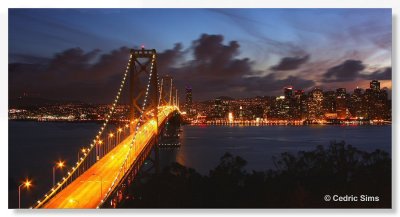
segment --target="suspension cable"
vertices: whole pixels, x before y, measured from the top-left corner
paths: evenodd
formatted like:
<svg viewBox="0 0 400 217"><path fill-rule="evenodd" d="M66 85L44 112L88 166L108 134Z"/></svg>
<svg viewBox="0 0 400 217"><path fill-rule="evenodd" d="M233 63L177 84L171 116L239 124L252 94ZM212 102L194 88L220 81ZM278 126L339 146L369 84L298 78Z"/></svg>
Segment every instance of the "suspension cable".
<svg viewBox="0 0 400 217"><path fill-rule="evenodd" d="M124 168L131 162L127 162L129 161L131 153L135 143L138 130L139 130L141 122L142 122L143 115L147 101L150 86L153 70L155 59L155 54L152 55L151 65L148 82L145 95L139 117L137 126L136 126L134 134L131 142L130 143L129 149L124 161L121 166L112 183L108 190L102 199L100 203L96 208L99 208L105 201L111 192L115 184L117 184L118 179L121 174L125 172ZM122 175L121 178L123 177Z"/></svg>
<svg viewBox="0 0 400 217"><path fill-rule="evenodd" d="M54 186L43 196L41 200L38 200L34 208L39 208L43 205L64 187L68 186L68 180L71 179L71 184L79 175L74 178L73 177L80 167L84 161L88 158L92 151L95 147L96 143L99 139L103 133L109 121L115 112L115 108L120 98L121 93L126 81L130 68L131 68L132 54L131 54L124 74L122 79L121 84L114 99L112 106L110 110L106 116L106 118L92 143L91 142L89 146L88 151L84 153L84 157L82 157L76 162L76 166L72 167L71 171L68 171L68 175L62 178L62 181L57 183L56 186ZM90 165L85 169L89 169L92 165ZM97 161L93 162L96 163Z"/></svg>

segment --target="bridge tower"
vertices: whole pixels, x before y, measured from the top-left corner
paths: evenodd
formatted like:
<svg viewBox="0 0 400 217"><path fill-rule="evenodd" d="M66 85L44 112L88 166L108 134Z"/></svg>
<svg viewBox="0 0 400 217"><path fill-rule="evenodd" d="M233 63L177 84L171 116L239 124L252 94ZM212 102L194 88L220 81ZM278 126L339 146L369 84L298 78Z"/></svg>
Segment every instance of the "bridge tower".
<svg viewBox="0 0 400 217"><path fill-rule="evenodd" d="M130 115L131 133L134 132L139 120L138 119L140 114L143 113L143 117L140 121L143 123L149 119L153 117L157 118L158 110L159 96L158 83L158 79L156 63L156 49L146 50L143 48L139 50L132 49L131 52L133 64L131 68L130 75ZM146 98L146 93L148 95Z"/></svg>
<svg viewBox="0 0 400 217"><path fill-rule="evenodd" d="M167 75L166 75L161 78L160 98L160 105L172 105L173 91L173 80L171 76Z"/></svg>
<svg viewBox="0 0 400 217"><path fill-rule="evenodd" d="M155 137L156 139L155 143L158 144L158 117L159 95L159 91L156 57L156 49L146 50L143 47L139 50L132 49L131 52L133 63L130 74L130 130L133 134L138 125L146 122L154 117L156 118L157 128ZM158 145L155 145L154 150L154 158L153 162L157 174L159 170L159 154ZM140 118L140 113L143 116Z"/></svg>

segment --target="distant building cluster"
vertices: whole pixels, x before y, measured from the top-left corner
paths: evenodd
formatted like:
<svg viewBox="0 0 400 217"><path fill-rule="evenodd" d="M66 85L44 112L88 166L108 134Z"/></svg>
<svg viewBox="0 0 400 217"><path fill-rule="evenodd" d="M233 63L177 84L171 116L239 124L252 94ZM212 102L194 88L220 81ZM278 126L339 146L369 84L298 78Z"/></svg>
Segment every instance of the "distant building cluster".
<svg viewBox="0 0 400 217"><path fill-rule="evenodd" d="M380 120L391 120L391 100L388 99L388 94L386 90L380 88L380 82L376 80L370 81L370 88L364 90L358 87L351 93L347 92L345 88L339 88L334 91L324 91L320 88L315 88L307 93L303 90L296 90L292 87L284 87L282 96L273 97L269 96L241 99L234 99L227 97L220 97L213 100L199 103L192 103L192 90L186 90L186 103L184 109L187 113L188 118L193 122L200 121L268 121L291 121L315 123L338 122L345 120L357 120L361 121Z"/></svg>
<svg viewBox="0 0 400 217"><path fill-rule="evenodd" d="M80 104L75 104L69 103L67 104L56 104L52 105L32 106L25 106L22 108L9 108L9 120L23 120L46 121L104 121L112 105L102 104L103 105ZM115 114L113 116L111 120L128 120L129 106L125 105L118 105L115 110Z"/></svg>

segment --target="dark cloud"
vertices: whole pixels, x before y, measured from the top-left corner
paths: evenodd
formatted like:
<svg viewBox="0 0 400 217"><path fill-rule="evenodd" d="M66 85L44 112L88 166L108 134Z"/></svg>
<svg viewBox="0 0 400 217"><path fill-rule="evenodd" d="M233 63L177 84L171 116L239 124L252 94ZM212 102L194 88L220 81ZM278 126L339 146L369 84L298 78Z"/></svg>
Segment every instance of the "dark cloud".
<svg viewBox="0 0 400 217"><path fill-rule="evenodd" d="M98 49L86 52L79 48L72 48L56 54L45 64L31 63L13 63L9 64L9 79L10 97L15 97L19 96L23 93L33 93L42 97L56 99L67 99L80 100L88 102L98 102L104 99L112 99L112 95L114 95L120 81L115 81L112 77L117 75L121 78L129 57L129 49L125 46L107 53L100 55Z"/></svg>
<svg viewBox="0 0 400 217"><path fill-rule="evenodd" d="M386 68L379 69L371 74L365 75L364 76L365 79L374 80L391 80L392 78L392 68L390 67L384 67Z"/></svg>
<svg viewBox="0 0 400 217"><path fill-rule="evenodd" d="M26 55L22 57L18 55L20 62L9 63L9 79L10 97L12 98L20 96L24 93L29 93L46 98L55 99L78 100L86 102L99 102L106 103L111 101L118 88L129 59L130 48L126 47L121 47L102 54L98 48L87 52L80 48L71 48L55 54L53 57L39 63L40 58L33 56ZM158 53L158 59L159 73L166 73L166 70L162 70L173 66L183 53L181 44L176 44L173 49Z"/></svg>
<svg viewBox="0 0 400 217"><path fill-rule="evenodd" d="M99 60L92 66L90 72L89 71L89 76L93 76L93 75L97 76L97 78L102 80L104 81L108 79L110 75L121 75L121 77L123 72L124 72L128 62L130 54L130 48L126 47L121 47L118 49L113 50L109 53L106 53L100 56Z"/></svg>
<svg viewBox="0 0 400 217"><path fill-rule="evenodd" d="M161 76L167 74L173 76L175 84L183 96L185 86L191 86L196 100L205 100L224 95L235 97L249 97L257 95L280 95L284 86L291 85L298 89L307 89L315 85L315 81L311 80L306 77L293 76L283 77L276 71L297 69L309 59L309 55L296 55L285 57L276 65L272 67L272 73L262 76L253 76L262 74L265 72L255 70L253 61L247 58L240 58L240 44L236 41L224 41L223 35L215 35L203 34L191 44L189 48L185 48L179 43L175 44L172 48L158 53L157 60L158 72ZM123 47L104 53L97 49L86 52L80 48L72 48L56 54L45 61L29 56L24 57L25 62L9 63L9 79L10 97L16 97L25 92L38 94L43 98L58 99L79 100L87 102L97 102L106 103L111 101L118 87L129 58L129 47ZM382 80L391 78L391 68L383 68L369 74L362 73L365 67L361 61L349 59L340 64L330 68L323 75L323 82L350 81L356 79L377 79Z"/></svg>
<svg viewBox="0 0 400 217"><path fill-rule="evenodd" d="M13 53L15 54L9 54L9 63L20 63L37 64L47 64L51 59L43 57L34 56L25 54L17 54Z"/></svg>
<svg viewBox="0 0 400 217"><path fill-rule="evenodd" d="M247 91L258 91L260 95L265 95L265 93L274 93L274 95L282 95L284 87L289 85L293 86L297 89L301 89L306 90L314 86L315 82L312 80L305 79L298 77L293 76L289 76L285 78L277 78L275 73L273 73L263 77L255 77L247 78L242 81L243 85L251 83L253 85L247 85L246 88Z"/></svg>
<svg viewBox="0 0 400 217"><path fill-rule="evenodd" d="M247 58L238 59L237 57L239 53L239 44L235 41L230 41L226 46L223 42L224 39L222 35L214 35L202 34L199 39L193 41L191 46L189 49L193 55L193 59L184 62L180 65L175 67L170 67L171 71L178 76L177 77L191 80L195 79L198 81L203 79L210 80L228 79L244 75L252 71L252 62ZM174 64L183 54L182 49L172 49L176 52L167 51L159 55L159 62L164 63L168 62Z"/></svg>
<svg viewBox="0 0 400 217"><path fill-rule="evenodd" d="M231 41L226 44L224 42L224 37L221 35L213 35L203 34L198 39L193 41L189 49L193 54L193 59L184 62L180 67L176 67L171 70L171 75L175 77L175 81L178 87L191 86L194 90L198 90L197 95L198 99L206 99L214 97L224 91L229 92L244 75L253 73L253 65L254 63L247 58L238 58L240 45L237 41Z"/></svg>
<svg viewBox="0 0 400 217"><path fill-rule="evenodd" d="M168 49L161 53L158 53L157 58L157 64L159 71L164 73L168 72L170 68L177 64L180 59L182 58L184 53L182 44L180 43L176 43L172 49Z"/></svg>
<svg viewBox="0 0 400 217"><path fill-rule="evenodd" d="M323 81L326 82L339 82L350 81L354 80L359 77L360 77L360 72L361 72L365 69L365 65L363 65L362 61L356 60L347 60L342 63L327 70L327 72L323 74Z"/></svg>
<svg viewBox="0 0 400 217"><path fill-rule="evenodd" d="M53 79L62 78L70 80L82 78L83 74L84 73L90 70L91 65L90 62L96 57L99 52L97 49L86 53L80 48L71 48L55 55L51 60L48 65L48 69L47 70L49 73L45 75L44 79ZM65 78L66 75L69 78Z"/></svg>
<svg viewBox="0 0 400 217"><path fill-rule="evenodd" d="M230 95L234 97L248 97L256 95L267 95L274 91L281 91L282 87L290 84L300 88L306 88L314 84L313 81L297 78L292 76L285 78L277 78L273 73L263 77L248 77L248 75L261 74L253 69L254 62L247 58L238 58L240 51L240 44L236 41L225 42L223 35L213 35L203 34L197 39L193 41L190 47L186 49L179 43L175 44L173 48L158 53L157 62L159 75L168 74L174 76L174 82L181 91L187 85L192 87L195 92L196 100L206 100L221 95ZM80 48L72 48L56 54L46 62L41 64L35 63L15 63L9 64L9 77L10 97L16 97L25 92L38 94L42 97L56 99L65 99L107 103L111 100L117 89L129 57L129 48L123 47L104 53L97 49L86 52ZM183 58L189 51L193 58L187 60ZM304 62L309 57L302 57L296 62ZM28 60L35 60L35 58L24 57ZM284 64L288 64L286 59ZM179 92L183 94L184 90Z"/></svg>
<svg viewBox="0 0 400 217"><path fill-rule="evenodd" d="M309 58L309 55L304 55L306 56L296 57L286 57L282 58L280 62L276 65L271 67L270 69L276 71L282 71L293 70L297 69L303 64L307 62Z"/></svg>
<svg viewBox="0 0 400 217"><path fill-rule="evenodd" d="M237 59L236 57L239 53L239 45L237 41L230 41L228 45L224 45L223 42L224 39L222 35L212 35L204 34L197 40L193 41L192 46L193 54L195 59L191 63L187 68L187 70L194 71L198 75L214 78L232 77L233 76L242 75L248 72L242 70L250 70L250 62L246 59Z"/></svg>
<svg viewBox="0 0 400 217"><path fill-rule="evenodd" d="M190 49L193 53L194 59L185 63L182 67L174 68L172 75L174 76L178 87L191 86L193 90L197 100L203 100L208 99L222 95L229 95L235 97L249 97L257 95L268 95L272 93L280 93L285 85L294 85L298 88L307 88L315 84L313 81L290 76L286 78L277 78L274 73L268 75L263 77L249 77L249 75L256 75L262 72L254 70L254 62L247 58L237 58L240 54L240 44L236 41L224 42L224 37L221 35L214 35L202 34L199 39L194 40ZM308 56L301 56L297 62L307 62ZM303 63L295 63L300 66Z"/></svg>
<svg viewBox="0 0 400 217"><path fill-rule="evenodd" d="M366 73L362 71L367 67L361 61L357 60L347 60L342 63L327 70L327 72L323 74L323 78L322 81L327 83L334 82L342 82L353 81L362 79L369 80L391 80L392 68L390 67L385 67L377 70L371 73Z"/></svg>

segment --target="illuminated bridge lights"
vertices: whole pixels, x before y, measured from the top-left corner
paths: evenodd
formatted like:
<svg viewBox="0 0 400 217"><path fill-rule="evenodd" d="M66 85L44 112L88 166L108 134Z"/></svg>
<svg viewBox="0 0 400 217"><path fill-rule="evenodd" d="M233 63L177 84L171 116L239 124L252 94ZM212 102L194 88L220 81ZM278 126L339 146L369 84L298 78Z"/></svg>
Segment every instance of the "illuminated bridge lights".
<svg viewBox="0 0 400 217"><path fill-rule="evenodd" d="M62 181L45 194L43 200L38 200L35 209L43 206L49 208L53 207L58 208L63 207L61 202L67 198L81 198L74 201L92 201L96 194L96 186L86 188L91 190L80 195L80 191L72 191L79 188L80 186L85 187L91 183L81 180L92 173L102 174L102 179L113 180L112 182L108 181L103 183L108 191L96 201L91 204L83 204L77 203L75 207L80 207L84 208L95 207L99 208L106 200L109 195L121 180L131 165L145 147L156 132L158 128L157 124L162 124L166 118L176 110L179 111L175 105L168 105L160 106L160 104L156 105L158 109L158 121L154 118L154 109L150 109L145 115L153 117L143 124L145 107L150 100L148 98L151 85L156 86L155 92L163 89L159 84L158 74L153 72L155 65L155 50L142 50L141 53L135 52L131 52L129 61L113 103L106 118L97 134L87 149L82 149L83 157L80 157L67 176L62 177ZM151 63L147 86L139 117L131 123L136 124L135 131L124 139L120 140L123 126L115 130L116 135L112 132L108 133L109 139L118 137L118 145L115 141L115 146L108 151L102 154L103 156L91 165L87 166L86 170L78 170L81 166L84 161L88 159L94 148L97 144L101 145L103 143L102 136L106 129L109 121L112 117L114 113L127 77L130 69L133 56L148 55L151 59ZM107 168L115 168L117 173L109 173L102 167L107 164ZM156 76L156 84L152 83L152 76ZM125 124L125 128L129 128L129 124ZM73 176L78 171L81 173ZM159 97L158 102L161 102Z"/></svg>

